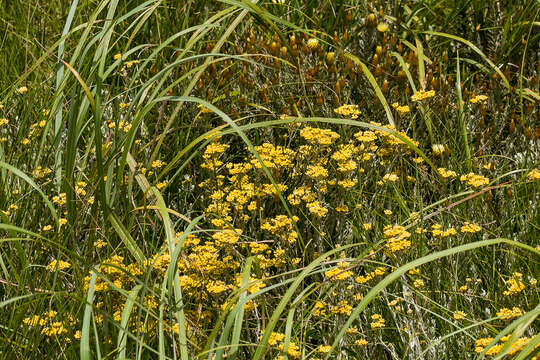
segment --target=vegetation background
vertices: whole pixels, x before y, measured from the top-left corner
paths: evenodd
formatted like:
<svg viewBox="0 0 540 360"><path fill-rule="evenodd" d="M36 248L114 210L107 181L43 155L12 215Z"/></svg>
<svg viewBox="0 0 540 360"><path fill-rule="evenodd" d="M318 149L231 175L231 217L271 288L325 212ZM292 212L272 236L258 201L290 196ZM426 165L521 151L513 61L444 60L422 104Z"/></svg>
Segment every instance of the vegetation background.
<svg viewBox="0 0 540 360"><path fill-rule="evenodd" d="M0 1L0 354L2 358L161 359L427 359L538 358L540 304L538 294L539 260L540 42L539 1L418 0L402 1L196 0Z"/></svg>

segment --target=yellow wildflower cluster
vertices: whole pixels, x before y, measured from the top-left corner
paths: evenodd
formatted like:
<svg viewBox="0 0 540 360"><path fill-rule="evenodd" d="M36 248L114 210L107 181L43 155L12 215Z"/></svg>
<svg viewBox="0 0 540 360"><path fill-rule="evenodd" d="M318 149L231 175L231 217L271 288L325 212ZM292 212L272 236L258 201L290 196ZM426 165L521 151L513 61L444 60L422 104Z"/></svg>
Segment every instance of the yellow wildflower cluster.
<svg viewBox="0 0 540 360"><path fill-rule="evenodd" d="M453 314L453 318L456 320L461 320L466 318L466 316L465 312L461 311L455 311Z"/></svg>
<svg viewBox="0 0 540 360"><path fill-rule="evenodd" d="M409 239L411 235L403 226L399 225L387 225L383 230L384 235L387 240L386 246L392 253L409 248L411 246L411 242Z"/></svg>
<svg viewBox="0 0 540 360"><path fill-rule="evenodd" d="M61 336L66 337L68 334L68 328L73 327L76 322L74 318L70 315L66 318L64 317L61 322L59 318L57 311L50 310L40 315L34 315L23 319L23 323L31 327L37 327L41 329L40 333L48 337L56 337Z"/></svg>
<svg viewBox="0 0 540 360"><path fill-rule="evenodd" d="M478 103L482 103L486 101L488 98L488 96L484 95L476 95L472 97L471 96L470 102L474 104Z"/></svg>
<svg viewBox="0 0 540 360"><path fill-rule="evenodd" d="M317 145L326 146L330 145L341 136L331 130L327 129L323 129L310 127L304 127L300 132L301 137L305 139L309 143L313 145Z"/></svg>
<svg viewBox="0 0 540 360"><path fill-rule="evenodd" d="M54 271L59 270L63 270L67 269L71 267L71 264L68 262L61 260L56 260L56 259L52 261L46 266L46 270L53 272Z"/></svg>
<svg viewBox="0 0 540 360"><path fill-rule="evenodd" d="M434 224L433 226L432 224L432 234L434 237L441 238L445 238L447 237L456 235L457 233L456 229L452 228L448 228L447 230L441 230L442 225L438 224Z"/></svg>
<svg viewBox="0 0 540 360"><path fill-rule="evenodd" d="M437 170L441 177L453 179L457 177L457 173L454 171L443 168L438 168Z"/></svg>
<svg viewBox="0 0 540 360"><path fill-rule="evenodd" d="M347 301L343 300L344 301L341 301L336 305L330 308L330 312L337 315L350 315L353 309L351 305L349 305Z"/></svg>
<svg viewBox="0 0 540 360"><path fill-rule="evenodd" d="M513 355L524 348L534 337L522 337L517 339L509 346L507 354L509 355ZM489 356L493 355L497 355L507 344L511 337L511 335L508 335L501 338L499 343L495 344L484 353ZM480 353L485 352L486 348L493 340L493 338L482 338L475 341L475 352Z"/></svg>
<svg viewBox="0 0 540 360"><path fill-rule="evenodd" d="M540 170L536 169L534 169L527 174L527 179L530 181L540 180Z"/></svg>
<svg viewBox="0 0 540 360"><path fill-rule="evenodd" d="M464 233L475 233L480 231L483 229L478 225L473 223L465 222L461 228L460 229L461 232Z"/></svg>
<svg viewBox="0 0 540 360"><path fill-rule="evenodd" d="M286 242L293 243L297 240L298 236L297 232L293 230L294 223L296 223L299 219L296 215L291 218L284 215L279 215L274 218L266 220L261 226L261 229L269 232L276 236L281 240Z"/></svg>
<svg viewBox="0 0 540 360"><path fill-rule="evenodd" d="M292 150L281 146L275 146L269 143L265 143L261 146L256 146L255 149L259 155L264 164L268 168L282 168L280 167L288 168L293 167L293 159L296 153ZM251 164L260 170L262 167L258 159L252 156Z"/></svg>
<svg viewBox="0 0 540 360"><path fill-rule="evenodd" d="M476 187L476 188L485 186L489 184L489 179L483 176L477 174L471 173L467 174L460 177L460 181L464 183L469 186Z"/></svg>
<svg viewBox="0 0 540 360"><path fill-rule="evenodd" d="M517 272L515 272L512 277L508 280L506 281L507 289L502 293L507 296L512 295L519 293L525 289L525 284L521 281L522 279L522 274Z"/></svg>
<svg viewBox="0 0 540 360"><path fill-rule="evenodd" d="M371 316L372 321L370 324L370 325L372 329L376 329L385 327L385 319L379 314L375 314Z"/></svg>
<svg viewBox="0 0 540 360"><path fill-rule="evenodd" d="M111 129L115 129L116 128L119 130L124 132L125 133L129 132L132 126L129 122L122 120L121 119L118 123L111 121L108 123L108 127Z"/></svg>
<svg viewBox="0 0 540 360"><path fill-rule="evenodd" d="M396 102L392 104L392 107L401 115L403 115L409 112L410 112L410 107L407 105L400 105Z"/></svg>
<svg viewBox="0 0 540 360"><path fill-rule="evenodd" d="M37 166L35 170L34 168L33 175L36 179L40 179L45 177L49 175L52 171L51 169L47 167Z"/></svg>
<svg viewBox="0 0 540 360"><path fill-rule="evenodd" d="M509 320L513 318L522 316L523 315L523 311L518 307L513 307L512 309L506 308L502 308L496 313L499 318L503 320Z"/></svg>
<svg viewBox="0 0 540 360"><path fill-rule="evenodd" d="M414 95L412 95L411 99L413 102L417 102L425 99L430 98L435 96L435 91L433 90L426 91L422 90L418 90Z"/></svg>
<svg viewBox="0 0 540 360"><path fill-rule="evenodd" d="M335 280L339 281L347 279L353 276L353 272L350 270L348 270L349 266L349 262L343 261L338 263L338 266L326 271L325 276L331 280Z"/></svg>
<svg viewBox="0 0 540 360"><path fill-rule="evenodd" d="M131 287L135 282L134 277L142 275L142 271L136 263L128 264L129 265L124 264L124 257L118 255L114 255L109 258L104 260L97 268L97 272L101 274L116 287L126 289ZM97 292L105 291L111 288L108 282L104 280L101 276L98 276L95 284L94 291ZM84 278L84 288L86 291L89 287L91 277L91 273Z"/></svg>
<svg viewBox="0 0 540 360"><path fill-rule="evenodd" d="M360 112L358 105L343 105L339 107L334 109L334 112L340 115L341 115L352 118L353 119L357 119Z"/></svg>
<svg viewBox="0 0 540 360"><path fill-rule="evenodd" d="M363 284L378 276L383 276L386 272L386 268L384 267L377 267L374 271L370 272L365 275L361 275L357 277L356 276L355 282L359 284Z"/></svg>

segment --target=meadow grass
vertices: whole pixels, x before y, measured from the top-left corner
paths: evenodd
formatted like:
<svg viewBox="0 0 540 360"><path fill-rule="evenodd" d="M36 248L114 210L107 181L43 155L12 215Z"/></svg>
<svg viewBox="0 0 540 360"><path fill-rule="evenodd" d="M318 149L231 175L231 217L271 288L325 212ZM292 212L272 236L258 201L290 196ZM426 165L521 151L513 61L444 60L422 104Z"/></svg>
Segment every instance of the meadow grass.
<svg viewBox="0 0 540 360"><path fill-rule="evenodd" d="M516 2L464 0L453 1L245 0L195 1L148 0L36 1L0 2L0 300L0 354L2 358L125 359L537 359L540 340L538 318L540 154L539 88L540 57L539 2L534 0Z"/></svg>

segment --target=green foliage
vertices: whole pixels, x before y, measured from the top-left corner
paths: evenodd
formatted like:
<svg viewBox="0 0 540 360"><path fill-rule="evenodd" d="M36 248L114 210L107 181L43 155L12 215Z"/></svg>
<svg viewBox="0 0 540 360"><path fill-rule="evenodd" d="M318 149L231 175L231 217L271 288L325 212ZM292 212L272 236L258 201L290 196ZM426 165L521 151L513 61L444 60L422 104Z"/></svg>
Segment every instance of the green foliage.
<svg viewBox="0 0 540 360"><path fill-rule="evenodd" d="M424 359L537 358L540 341L538 319L540 155L538 1L461 1L243 0L199 1L146 0L46 1L2 1L0 56L0 353L2 358L131 359Z"/></svg>

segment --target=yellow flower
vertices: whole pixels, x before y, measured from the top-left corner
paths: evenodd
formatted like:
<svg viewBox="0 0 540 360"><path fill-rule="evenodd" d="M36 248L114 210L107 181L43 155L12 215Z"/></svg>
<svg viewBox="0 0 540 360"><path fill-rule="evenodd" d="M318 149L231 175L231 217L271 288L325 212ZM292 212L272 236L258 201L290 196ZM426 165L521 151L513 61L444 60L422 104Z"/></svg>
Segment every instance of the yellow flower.
<svg viewBox="0 0 540 360"><path fill-rule="evenodd" d="M475 233L481 231L481 227L475 224L467 222L466 221L462 227L461 227L460 231L463 233Z"/></svg>
<svg viewBox="0 0 540 360"><path fill-rule="evenodd" d="M363 347L368 345L368 341L367 341L364 339L359 339L355 341L355 345Z"/></svg>
<svg viewBox="0 0 540 360"><path fill-rule="evenodd" d="M46 266L46 270L51 271L51 272L56 270L56 269L60 270L64 270L70 268L71 266L72 265L68 262L60 260L59 261L55 260L54 260Z"/></svg>
<svg viewBox="0 0 540 360"><path fill-rule="evenodd" d="M0 126L7 125L9 122L7 118L0 118Z"/></svg>
<svg viewBox="0 0 540 360"><path fill-rule="evenodd" d="M341 115L348 117L352 119L356 119L360 113L360 111L358 107L358 105L354 105L350 104L352 105L343 105L339 107L334 109L334 112Z"/></svg>
<svg viewBox="0 0 540 360"><path fill-rule="evenodd" d="M485 186L489 184L489 179L480 175L475 174L471 172L471 173L464 175L460 176L460 181L466 184L467 185L478 188L479 187Z"/></svg>
<svg viewBox="0 0 540 360"><path fill-rule="evenodd" d="M534 169L528 173L527 176L528 180L531 181L540 180L540 171L538 169Z"/></svg>
<svg viewBox="0 0 540 360"><path fill-rule="evenodd" d="M506 308L502 308L497 312L497 316L501 318L500 319L504 320L508 320L513 318L522 316L523 314L522 310L518 307L514 307L511 309Z"/></svg>
<svg viewBox="0 0 540 360"><path fill-rule="evenodd" d="M435 95L435 91L433 90L426 91L422 90L418 90L411 98L411 99L413 102L417 102L425 99L433 97Z"/></svg>
<svg viewBox="0 0 540 360"><path fill-rule="evenodd" d="M317 348L317 352L325 354L331 351L332 346L328 345L321 345Z"/></svg>
<svg viewBox="0 0 540 360"><path fill-rule="evenodd" d="M309 38L307 42L307 46L312 50L316 50L318 48L319 44L319 40L316 38Z"/></svg>
<svg viewBox="0 0 540 360"><path fill-rule="evenodd" d="M21 94L21 95L26 93L28 90L29 89L25 86L21 86L23 87L19 87L16 91L20 94Z"/></svg>
<svg viewBox="0 0 540 360"><path fill-rule="evenodd" d="M466 318L466 314L462 311L457 311L453 313L453 318L456 320L461 320Z"/></svg>
<svg viewBox="0 0 540 360"><path fill-rule="evenodd" d="M477 96L473 96L470 100L470 102L474 104L478 103L482 103L486 101L488 98L488 96L484 95L475 95Z"/></svg>
<svg viewBox="0 0 540 360"><path fill-rule="evenodd" d="M122 56L122 54L120 53L118 53L114 55L113 58L115 60L117 60L121 58Z"/></svg>

